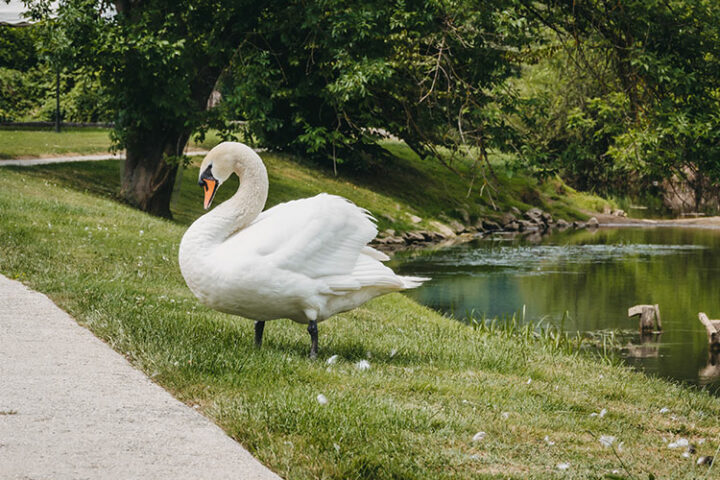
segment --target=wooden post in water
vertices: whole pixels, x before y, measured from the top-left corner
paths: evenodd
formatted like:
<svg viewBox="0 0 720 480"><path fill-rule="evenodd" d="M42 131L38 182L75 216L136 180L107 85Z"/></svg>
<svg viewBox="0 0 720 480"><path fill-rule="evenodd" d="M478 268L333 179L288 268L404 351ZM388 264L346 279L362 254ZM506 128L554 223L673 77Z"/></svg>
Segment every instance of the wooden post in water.
<svg viewBox="0 0 720 480"><path fill-rule="evenodd" d="M628 317L639 316L639 329L641 333L655 330L660 331L662 330L661 320L659 307L658 303L653 305L638 305L628 308Z"/></svg>
<svg viewBox="0 0 720 480"><path fill-rule="evenodd" d="M710 320L707 315L703 312L699 312L698 316L700 321L705 327L708 335L709 346L711 352L720 352L720 320Z"/></svg>

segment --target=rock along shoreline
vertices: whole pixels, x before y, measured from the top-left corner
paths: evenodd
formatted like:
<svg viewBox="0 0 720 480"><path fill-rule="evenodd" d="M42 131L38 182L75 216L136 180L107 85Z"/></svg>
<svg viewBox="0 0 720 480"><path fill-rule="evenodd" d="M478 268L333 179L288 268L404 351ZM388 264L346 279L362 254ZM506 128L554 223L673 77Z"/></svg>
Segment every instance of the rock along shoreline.
<svg viewBox="0 0 720 480"><path fill-rule="evenodd" d="M520 235L539 238L553 230L562 231L573 229L597 228L601 224L595 216L586 221L576 221L570 222L561 218L555 220L550 213L545 212L538 208L532 208L524 213L514 207L511 211L503 214L497 219L480 219L472 225L464 225L454 219L446 224L438 222L431 222L432 230L427 229L410 231L399 234L394 230L390 229L381 232L372 243L374 247L387 251L393 251L411 248L420 248L430 246L444 246L467 242L493 234ZM617 210L614 215L621 218L625 215L623 211Z"/></svg>

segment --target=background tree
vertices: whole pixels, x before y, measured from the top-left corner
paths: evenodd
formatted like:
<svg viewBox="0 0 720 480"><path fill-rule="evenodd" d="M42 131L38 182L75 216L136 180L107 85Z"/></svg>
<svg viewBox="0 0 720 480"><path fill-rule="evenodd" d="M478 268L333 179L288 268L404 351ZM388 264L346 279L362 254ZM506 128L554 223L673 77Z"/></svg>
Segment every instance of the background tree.
<svg viewBox="0 0 720 480"><path fill-rule="evenodd" d="M720 138L718 110L720 99L720 4L711 1L667 0L605 2L594 0L523 2L523 11L553 34L558 49L572 62L572 67L559 72L566 85L574 80L567 75L578 75L596 86L579 103L561 134L554 136L556 149L545 150L544 157L565 158L563 172L575 170L583 180L576 185L606 193L617 190L618 178L626 185L634 185L636 192L659 180L684 182L693 192L694 204L688 207L699 209L710 190L716 198L717 183L720 178L719 146ZM581 144L567 140L573 137L573 131L581 134L577 139L584 141L584 151L575 157L572 150ZM596 174L598 167L620 174L612 178ZM571 166L572 158L580 160ZM536 153L542 149L530 149Z"/></svg>
<svg viewBox="0 0 720 480"><path fill-rule="evenodd" d="M106 90L116 114L115 142L128 150L121 193L131 203L154 214L167 216L177 165L190 134L230 120L245 120L252 137L265 146L334 161L362 164L383 154L376 141L386 135L397 136L421 156L432 155L456 171L478 172L490 149L515 151L538 173L563 173L576 187L607 193L637 193L658 180L680 179L694 191L696 209L720 181L720 118L717 113L720 100L720 4L706 0L632 0L610 3L597 0L567 1L489 0L478 4L469 0L365 0L291 0L286 2L126 0L60 0L57 19L79 65ZM207 112L207 97L218 84L224 93L224 107ZM48 0L29 1L41 15Z"/></svg>
<svg viewBox="0 0 720 480"><path fill-rule="evenodd" d="M279 149L341 161L357 161L369 152L376 155L375 140L389 134L399 137L421 156L432 153L441 160L453 157L439 153L438 148L481 154L500 142L498 123L486 107L494 98L492 90L517 70L510 55L523 43L523 20L513 15L512 1L485 1L480 8L471 1L361 1L321 0L312 2L288 2L283 9L269 12L252 35L242 45L233 61L233 69L223 86L227 107L248 121L249 130L261 143Z"/></svg>
<svg viewBox="0 0 720 480"><path fill-rule="evenodd" d="M169 203L179 161L191 133L207 120L206 103L221 72L248 31L252 30L261 17L261 6L259 2L232 0L218 1L207 0L170 2L157 0L132 1L61 0L57 8L57 21L73 45L76 61L95 70L109 94L116 112L116 124L113 135L116 145L127 151L120 194L130 203L153 214L170 217ZM48 2L30 1L34 11L41 14Z"/></svg>
<svg viewBox="0 0 720 480"><path fill-rule="evenodd" d="M232 61L233 68L224 74L229 111L249 121L250 131L265 145L305 154L314 154L335 160L357 159L368 153L379 154L374 141L385 133L398 136L419 154L438 153L439 146L483 154L494 141L493 120L484 109L493 98L489 91L514 71L507 52L520 42L510 34L523 24L511 15L508 1L487 1L481 9L468 0L369 2L327 0L279 2L195 1L170 2L157 0L134 1L62 0L58 6L56 23L63 25L63 34L72 41L77 63L94 69L113 100L117 113L114 140L127 150L121 193L129 202L148 212L169 217L169 202L179 158L192 131L210 126L213 114L205 110L207 99L221 74ZM49 4L44 0L30 2L41 15Z"/></svg>

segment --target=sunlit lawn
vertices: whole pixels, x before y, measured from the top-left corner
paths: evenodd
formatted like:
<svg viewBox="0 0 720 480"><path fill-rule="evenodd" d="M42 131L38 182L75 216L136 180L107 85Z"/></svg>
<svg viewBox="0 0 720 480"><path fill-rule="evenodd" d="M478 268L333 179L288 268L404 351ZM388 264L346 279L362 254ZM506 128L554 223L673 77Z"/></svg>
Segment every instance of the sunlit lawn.
<svg viewBox="0 0 720 480"><path fill-rule="evenodd" d="M59 134L51 129L20 129L0 128L0 159L49 157L49 156L95 154L107 152L111 148L110 130L97 128L64 128ZM211 131L202 142L191 141L188 147L208 149L220 142L216 132Z"/></svg>
<svg viewBox="0 0 720 480"><path fill-rule="evenodd" d="M111 144L108 129L86 129L70 129L57 133L50 129L45 130L5 129L0 129L0 159L6 159L22 157L38 157L58 155L87 154L107 152Z"/></svg>

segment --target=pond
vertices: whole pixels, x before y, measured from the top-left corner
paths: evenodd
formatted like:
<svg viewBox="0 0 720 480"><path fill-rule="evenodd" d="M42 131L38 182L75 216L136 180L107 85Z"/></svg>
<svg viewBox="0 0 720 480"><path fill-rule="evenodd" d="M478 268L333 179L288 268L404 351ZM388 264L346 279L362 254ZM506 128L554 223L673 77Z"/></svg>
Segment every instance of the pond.
<svg viewBox="0 0 720 480"><path fill-rule="evenodd" d="M570 332L594 332L602 330L624 330L622 354L626 362L648 373L704 387L720 394L720 366L715 367L709 355L706 331L698 319L698 312L706 312L710 318L720 318L720 229L659 227L654 228L607 228L559 233L533 240L495 236L448 248L398 253L391 264L399 273L433 277L431 281L407 294L420 302L460 319L466 319L469 315L505 318L525 308L525 319L552 323ZM660 336L640 338L637 317L628 319L627 308L638 304L659 304L664 332Z"/></svg>

